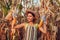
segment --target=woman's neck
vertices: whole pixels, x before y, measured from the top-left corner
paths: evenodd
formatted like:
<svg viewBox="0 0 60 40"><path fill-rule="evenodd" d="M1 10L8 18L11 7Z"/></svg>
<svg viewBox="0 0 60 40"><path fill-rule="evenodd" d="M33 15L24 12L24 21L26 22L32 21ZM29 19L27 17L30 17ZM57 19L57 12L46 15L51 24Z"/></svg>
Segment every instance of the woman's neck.
<svg viewBox="0 0 60 40"><path fill-rule="evenodd" d="M33 25L33 22L29 22L29 25Z"/></svg>

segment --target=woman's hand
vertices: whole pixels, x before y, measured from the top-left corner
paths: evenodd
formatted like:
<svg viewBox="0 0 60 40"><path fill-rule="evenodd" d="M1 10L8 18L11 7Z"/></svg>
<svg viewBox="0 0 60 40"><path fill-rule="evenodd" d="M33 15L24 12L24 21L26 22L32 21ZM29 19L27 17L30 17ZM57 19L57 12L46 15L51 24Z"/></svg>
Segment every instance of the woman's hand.
<svg viewBox="0 0 60 40"><path fill-rule="evenodd" d="M14 27L15 29L19 29L20 28L25 27L25 24L23 23L21 24L19 24Z"/></svg>

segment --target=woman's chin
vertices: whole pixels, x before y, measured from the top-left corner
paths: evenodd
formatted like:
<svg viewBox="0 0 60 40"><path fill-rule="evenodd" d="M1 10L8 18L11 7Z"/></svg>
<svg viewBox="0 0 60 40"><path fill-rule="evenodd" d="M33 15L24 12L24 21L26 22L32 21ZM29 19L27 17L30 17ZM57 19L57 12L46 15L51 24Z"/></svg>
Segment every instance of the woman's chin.
<svg viewBox="0 0 60 40"><path fill-rule="evenodd" d="M29 21L27 22L31 22L33 21Z"/></svg>

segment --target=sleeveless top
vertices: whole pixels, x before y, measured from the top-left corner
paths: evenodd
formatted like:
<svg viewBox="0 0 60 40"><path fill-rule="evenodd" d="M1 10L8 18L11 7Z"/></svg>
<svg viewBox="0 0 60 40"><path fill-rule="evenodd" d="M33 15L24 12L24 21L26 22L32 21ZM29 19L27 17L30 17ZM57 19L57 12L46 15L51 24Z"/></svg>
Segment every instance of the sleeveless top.
<svg viewBox="0 0 60 40"><path fill-rule="evenodd" d="M24 40L37 40L37 32L38 24L33 24L35 25L31 26L27 24L26 25L25 29L26 27L25 34Z"/></svg>

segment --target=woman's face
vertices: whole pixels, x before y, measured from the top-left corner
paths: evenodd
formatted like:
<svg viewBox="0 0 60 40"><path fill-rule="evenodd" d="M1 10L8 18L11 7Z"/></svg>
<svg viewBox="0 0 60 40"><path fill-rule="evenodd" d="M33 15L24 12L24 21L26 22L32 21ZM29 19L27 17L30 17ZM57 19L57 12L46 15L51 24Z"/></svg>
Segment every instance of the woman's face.
<svg viewBox="0 0 60 40"><path fill-rule="evenodd" d="M28 22L32 22L34 18L32 14L28 13L27 18Z"/></svg>

